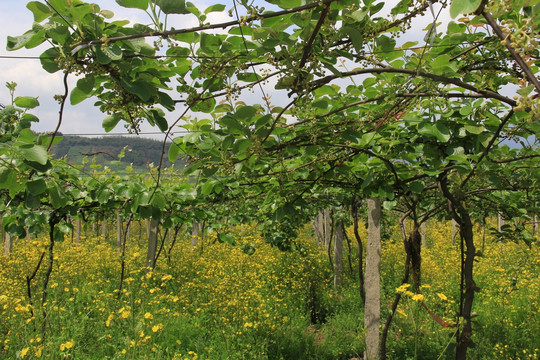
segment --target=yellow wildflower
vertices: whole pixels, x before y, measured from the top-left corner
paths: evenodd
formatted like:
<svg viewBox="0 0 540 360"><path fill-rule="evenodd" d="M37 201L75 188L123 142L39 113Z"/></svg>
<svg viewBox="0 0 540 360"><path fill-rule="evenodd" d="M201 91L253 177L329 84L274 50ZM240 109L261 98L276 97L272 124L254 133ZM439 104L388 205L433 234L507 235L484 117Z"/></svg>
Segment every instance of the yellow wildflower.
<svg viewBox="0 0 540 360"><path fill-rule="evenodd" d="M441 293L437 293L437 296L443 301L447 300L447 299L446 295L445 295Z"/></svg>

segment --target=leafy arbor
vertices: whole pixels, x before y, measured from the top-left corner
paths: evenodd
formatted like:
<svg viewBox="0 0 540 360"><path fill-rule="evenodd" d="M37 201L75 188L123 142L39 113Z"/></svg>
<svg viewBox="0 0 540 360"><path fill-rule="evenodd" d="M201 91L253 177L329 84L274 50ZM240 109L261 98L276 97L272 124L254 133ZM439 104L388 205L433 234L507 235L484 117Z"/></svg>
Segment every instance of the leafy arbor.
<svg viewBox="0 0 540 360"><path fill-rule="evenodd" d="M196 184L182 183L177 196L169 196L170 188L164 184L161 164L146 185L114 184L87 194L69 193L50 171L52 164L46 153L46 138L35 139L29 131L10 133L1 151L11 156L10 165L3 165L2 176L18 177L19 182L9 182L7 199L20 198L17 206L30 210L27 202L39 195L33 207L48 207L61 214L98 206L122 207L126 213L160 219L180 208L196 213L205 208L215 220L233 211L241 217L259 218L269 241L283 249L293 248L294 228L326 205L349 203L356 197L380 197L388 208L400 205L414 221L414 229L406 242L406 270L412 267L415 287L419 292L421 251L417 234L420 224L443 209L459 223L462 242L462 299L458 313L457 358L464 359L472 341L471 313L476 289L472 275L475 253L470 204L490 196L496 191L520 193L525 189L533 204L538 203L537 134L540 130L538 63L538 2L513 1L499 2L454 0L451 4L409 0L400 1L382 17L384 3L328 0L304 4L294 0L271 0L270 11L246 1L233 2L232 8L215 4L203 10L182 1L116 0L122 6L146 11L153 24L142 25L114 19L111 12L81 1L52 0L28 3L36 23L22 36L8 38L8 49L31 48L46 42L52 45L41 56L42 66L49 72L64 71L66 92L61 96L60 124L65 100L75 104L92 97L106 116L102 126L109 132L122 121L135 133L143 120L169 134L177 125L189 130L189 134L175 138L167 156L172 162L181 154L190 157L186 174L196 179ZM412 24L427 13L434 22L418 39L406 33ZM453 17L470 13L440 29L438 18L448 4ZM167 25L185 17L197 18L197 27L176 29ZM215 24L206 21L212 12L228 13L232 20ZM181 109L182 116L167 122L165 111ZM67 77L78 76L77 86L69 90ZM276 105L271 101L283 93L288 99ZM522 144L512 149L502 143L507 140ZM15 162L23 162L27 168L16 170ZM71 186L84 193L85 186ZM74 175L69 183L80 184ZM18 107L33 107L23 101ZM256 95L243 95L251 89Z"/></svg>

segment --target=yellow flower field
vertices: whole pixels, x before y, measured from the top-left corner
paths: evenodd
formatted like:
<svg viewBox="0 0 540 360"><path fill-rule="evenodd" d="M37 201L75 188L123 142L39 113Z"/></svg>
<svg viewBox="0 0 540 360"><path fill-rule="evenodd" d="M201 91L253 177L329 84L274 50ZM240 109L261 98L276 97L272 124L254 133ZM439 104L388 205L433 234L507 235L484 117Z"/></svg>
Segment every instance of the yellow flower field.
<svg viewBox="0 0 540 360"><path fill-rule="evenodd" d="M191 249L189 238L179 240L168 257L169 243L167 243L154 271L148 273L144 267L146 249L133 238L127 243L125 280L119 294L120 252L112 242L99 237L84 238L78 246L69 240L56 244L52 275L48 285L48 301L42 305L44 275L48 260L46 255L36 276L27 288L27 277L32 274L42 253L47 251L48 239L15 242L14 253L0 258L0 358L147 359L350 359L363 353L362 308L358 289L357 268L357 246L351 241L353 271L344 263L345 285L339 292L332 288L332 277L327 255L313 239L310 228L306 227L299 239L303 251L283 252L266 244L257 234L255 227L236 230L236 243L252 245L256 250L252 255L244 254L242 247L215 242L211 234L199 240L200 248ZM391 328L388 346L390 359L409 359L452 358L451 349L454 330L435 323L422 305L451 326L457 323L456 313L459 302L459 244L452 244L449 224L433 223L428 224L426 243L422 253L422 294L413 294L407 284L400 286L404 263L403 245L395 227L390 238L383 243L382 292L383 323L389 311L389 305L398 291L403 295ZM540 260L538 248L510 242L500 243L489 237L476 265L475 278L481 290L476 296L474 310L477 314L473 339L478 346L470 352L473 359L538 359L539 307L540 282L539 278ZM366 229L361 225L361 237L366 239ZM352 229L348 229L349 238L354 239Z"/></svg>

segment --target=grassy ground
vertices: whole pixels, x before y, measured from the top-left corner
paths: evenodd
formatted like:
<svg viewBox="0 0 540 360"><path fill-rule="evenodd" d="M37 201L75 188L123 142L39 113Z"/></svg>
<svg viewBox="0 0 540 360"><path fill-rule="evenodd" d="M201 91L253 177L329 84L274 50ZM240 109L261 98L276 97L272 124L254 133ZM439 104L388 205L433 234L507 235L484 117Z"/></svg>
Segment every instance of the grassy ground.
<svg viewBox="0 0 540 360"><path fill-rule="evenodd" d="M46 250L47 240L17 241L10 257L0 257L0 358L151 359L350 359L360 357L363 351L362 310L357 282L357 248L352 244L352 273L346 257L344 266L346 277L344 286L339 292L331 288L331 273L326 254L314 243L308 228L299 240L306 251L283 253L265 244L253 229L247 227L236 235L238 244L248 244L256 249L253 255L245 255L241 246L213 243L209 235L203 246L191 252L188 239L177 242L168 259L166 246L155 271L148 273L144 270L145 248L134 239L128 242L126 277L122 291L118 292L120 261L118 249L110 242L98 237L85 238L78 246L67 240L57 245L47 301L42 305L45 262L31 284L31 301L27 293L26 277L32 274L42 252ZM475 279L481 290L476 296L474 310L477 314L473 338L477 346L470 351L471 359L539 359L540 256L537 246L531 250L523 244L501 243L488 236L482 255L476 264ZM427 242L423 251L422 299L405 287L399 289L404 295L389 335L388 349L390 359L453 359L454 329L442 327L432 319L420 302L424 302L430 311L451 325L455 323L459 299L459 247L452 244L449 224L431 223L427 229ZM383 243L382 290L382 312L385 317L402 277L404 254L396 229L392 229L392 239Z"/></svg>

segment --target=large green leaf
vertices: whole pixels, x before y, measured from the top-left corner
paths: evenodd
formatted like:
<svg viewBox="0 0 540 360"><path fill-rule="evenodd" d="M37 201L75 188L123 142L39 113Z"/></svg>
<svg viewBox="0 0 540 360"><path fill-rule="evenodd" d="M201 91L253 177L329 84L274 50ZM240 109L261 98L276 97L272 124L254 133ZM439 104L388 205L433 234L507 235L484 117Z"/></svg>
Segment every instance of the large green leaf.
<svg viewBox="0 0 540 360"><path fill-rule="evenodd" d="M156 0L156 3L165 14L189 14L190 12L186 9L186 5L185 0Z"/></svg>
<svg viewBox="0 0 540 360"><path fill-rule="evenodd" d="M106 132L109 132L115 128L118 123L122 118L121 114L117 113L108 116L103 120L102 127L104 128Z"/></svg>
<svg viewBox="0 0 540 360"><path fill-rule="evenodd" d="M91 97L91 93L87 93L77 86L71 92L70 97L70 101L71 105L74 105L78 104L88 98Z"/></svg>
<svg viewBox="0 0 540 360"><path fill-rule="evenodd" d="M19 147L19 150L24 159L29 161L36 162L42 165L46 164L48 160L48 154L47 150L43 147L38 145L24 145Z"/></svg>
<svg viewBox="0 0 540 360"><path fill-rule="evenodd" d="M450 7L450 17L454 18L461 14L471 13L477 10L483 0L452 0Z"/></svg>
<svg viewBox="0 0 540 360"><path fill-rule="evenodd" d="M68 202L68 198L65 192L60 187L56 182L52 182L48 187L49 197L51 203L54 208L57 209L61 208L66 206Z"/></svg>
<svg viewBox="0 0 540 360"><path fill-rule="evenodd" d="M141 80L132 81L127 78L122 78L120 82L123 88L129 92L138 96L141 100L146 101L150 100L151 94L150 90L154 87L151 84Z"/></svg>
<svg viewBox="0 0 540 360"><path fill-rule="evenodd" d="M51 49L48 49L40 55L40 61L42 65L42 66L46 71L50 73L54 73L61 69L55 61L56 58L60 56L60 53L58 49L54 48L49 48Z"/></svg>
<svg viewBox="0 0 540 360"><path fill-rule="evenodd" d="M116 1L120 6L128 8L137 8L142 10L146 10L148 7L148 0L116 0Z"/></svg>
<svg viewBox="0 0 540 360"><path fill-rule="evenodd" d="M34 22L38 23L44 20L49 17L52 13L49 7L42 3L38 1L31 1L27 3L26 7L33 13L34 17Z"/></svg>
<svg viewBox="0 0 540 360"><path fill-rule="evenodd" d="M180 149L174 140L173 143L170 145L168 153L168 158L170 162L175 162L178 158L178 154L179 156Z"/></svg>
<svg viewBox="0 0 540 360"><path fill-rule="evenodd" d="M31 31L28 31L22 35L13 37L11 36L7 36L7 44L6 48L8 51L12 51L17 50L25 46L33 37L36 33L34 31L30 30Z"/></svg>
<svg viewBox="0 0 540 360"><path fill-rule="evenodd" d="M165 118L165 114L162 109L157 108L153 108L148 110L147 115L148 113L148 119L150 120L157 125L158 125L159 129L164 132L169 129L168 128L168 124L166 119Z"/></svg>
<svg viewBox="0 0 540 360"><path fill-rule="evenodd" d="M44 180L42 179L36 179L38 180L28 181L26 185L28 190L30 194L35 195L39 195L43 193L47 190L47 186Z"/></svg>
<svg viewBox="0 0 540 360"><path fill-rule="evenodd" d="M222 4L215 4L210 6L203 12L206 14L208 14L212 12L221 12L225 10L226 6Z"/></svg>
<svg viewBox="0 0 540 360"><path fill-rule="evenodd" d="M448 128L440 122L438 122L434 124L429 123L421 124L419 127L419 133L425 135L429 135L434 137L441 142L445 143L452 138Z"/></svg>
<svg viewBox="0 0 540 360"><path fill-rule="evenodd" d="M30 109L34 108L38 106L39 106L39 101L36 99L38 98L24 96L22 97L16 97L14 100L15 105L23 108Z"/></svg>

